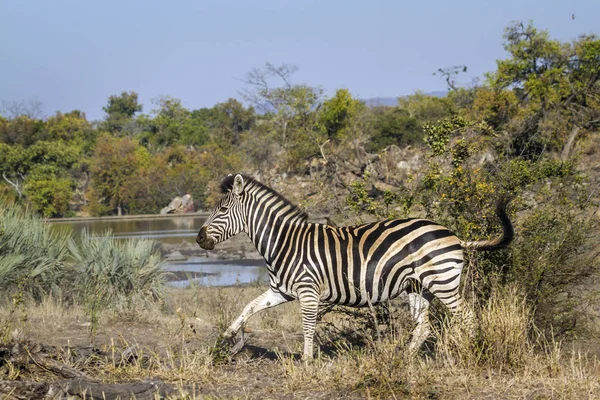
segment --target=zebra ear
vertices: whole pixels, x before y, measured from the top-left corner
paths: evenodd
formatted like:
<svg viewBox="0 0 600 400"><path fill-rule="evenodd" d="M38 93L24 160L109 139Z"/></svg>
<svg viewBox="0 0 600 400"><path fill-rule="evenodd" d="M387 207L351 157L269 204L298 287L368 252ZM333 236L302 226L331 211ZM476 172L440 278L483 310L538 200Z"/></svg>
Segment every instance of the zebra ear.
<svg viewBox="0 0 600 400"><path fill-rule="evenodd" d="M233 193L240 196L243 191L244 185L244 180L242 176L238 174L238 175L235 176L233 185L232 190Z"/></svg>

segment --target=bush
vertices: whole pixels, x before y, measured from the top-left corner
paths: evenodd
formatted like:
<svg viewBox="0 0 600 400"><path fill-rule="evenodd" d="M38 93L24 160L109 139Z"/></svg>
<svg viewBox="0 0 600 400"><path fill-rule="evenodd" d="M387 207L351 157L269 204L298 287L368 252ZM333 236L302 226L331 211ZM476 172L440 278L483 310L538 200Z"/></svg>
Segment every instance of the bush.
<svg viewBox="0 0 600 400"><path fill-rule="evenodd" d="M137 298L144 301L152 301L162 298L164 280L166 272L162 268L161 259L154 242L146 239L122 241L112 238L110 232L98 237L90 236L89 232L83 232L80 245L71 242L69 247L79 270L76 284L84 301L90 300L89 296L95 291L100 294L102 303L106 306L114 306L120 303L131 303L133 299Z"/></svg>
<svg viewBox="0 0 600 400"><path fill-rule="evenodd" d="M73 269L68 262L69 258L69 248L70 234L61 232L50 231L40 218L29 211L24 211L17 207L0 203L0 291L6 293L20 286L23 291L32 294L35 298L40 299L42 293L52 291L61 287L68 287L73 275Z"/></svg>
<svg viewBox="0 0 600 400"><path fill-rule="evenodd" d="M76 299L82 303L91 321L90 336L93 343L99 320L99 314L101 310L108 309L116 310L127 313L131 312L135 307L147 305L151 302L162 298L165 272L162 267L160 256L156 249L154 242L149 240L129 240L125 242L112 238L110 232L100 237L93 237L86 231L82 234L80 246L71 241L69 248L78 267Z"/></svg>

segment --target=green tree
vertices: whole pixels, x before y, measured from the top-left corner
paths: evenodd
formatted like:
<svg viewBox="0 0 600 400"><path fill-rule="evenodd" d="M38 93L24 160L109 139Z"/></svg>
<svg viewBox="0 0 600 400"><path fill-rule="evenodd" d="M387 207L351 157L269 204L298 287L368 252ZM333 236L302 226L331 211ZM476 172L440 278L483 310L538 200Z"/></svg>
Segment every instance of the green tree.
<svg viewBox="0 0 600 400"><path fill-rule="evenodd" d="M365 148L369 151L378 151L390 145L398 145L398 146L417 143L421 141L423 136L420 122L417 118L413 117L404 109L397 107L380 107L372 111L372 129L371 140Z"/></svg>
<svg viewBox="0 0 600 400"><path fill-rule="evenodd" d="M590 131L600 125L600 105L598 99L600 92L600 40L594 35L583 36L571 43L564 43L550 38L548 32L535 28L531 22L526 25L517 21L506 28L504 36L504 47L511 57L497 62L498 67L495 72L488 74L488 82L493 89L499 91L507 89L513 90L521 103L523 117L518 128L521 134L516 136L513 144L517 154L535 155L546 149L562 149L568 157L569 149L581 131Z"/></svg>
<svg viewBox="0 0 600 400"><path fill-rule="evenodd" d="M251 130L255 124L256 120L255 110L252 106L246 108L237 100L232 98L223 103L220 103L214 106L204 120L209 129L212 140L222 144L238 145L240 141L240 137L242 133Z"/></svg>
<svg viewBox="0 0 600 400"><path fill-rule="evenodd" d="M94 133L91 124L88 122L84 113L78 110L74 110L65 114L58 112L53 116L49 117L45 124L46 139L49 140L76 141L80 143L84 141L88 141L93 140Z"/></svg>
<svg viewBox="0 0 600 400"><path fill-rule="evenodd" d="M90 212L95 215L102 215L109 214L116 210L118 215L122 214L124 207L130 199L127 188L136 178L141 167L150 164L150 156L147 150L129 138L117 138L104 134L98 138L94 154L91 160L90 170L91 174L90 207Z"/></svg>
<svg viewBox="0 0 600 400"><path fill-rule="evenodd" d="M449 97L440 97L428 95L420 91L418 91L408 96L398 98L398 107L407 111L410 116L415 118L421 122L434 122L449 117L455 113L453 102Z"/></svg>
<svg viewBox="0 0 600 400"><path fill-rule="evenodd" d="M285 150L294 147L291 158L302 159L312 154L318 153L319 137L315 135L317 122L315 112L320 106L323 93L322 89L304 84L293 84L292 77L297 70L296 66L284 64L276 67L268 62L263 69L253 69L247 75L245 81L245 87L242 92L243 98L265 115L279 137L279 142Z"/></svg>
<svg viewBox="0 0 600 400"><path fill-rule="evenodd" d="M349 135L352 126L356 121L358 114L364 109L364 104L358 100L353 99L348 89L339 89L333 98L324 101L322 106L319 111L319 125L328 139L340 139Z"/></svg>
<svg viewBox="0 0 600 400"><path fill-rule="evenodd" d="M182 144L185 145L200 146L209 141L208 130L203 119L183 106L180 100L168 96L164 96L152 101L156 107L152 112L152 116L140 116L137 121L138 124L144 132L141 139L142 143L159 148Z"/></svg>
<svg viewBox="0 0 600 400"><path fill-rule="evenodd" d="M32 119L26 116L19 116L10 120L0 117L0 142L12 145L20 145L26 147L34 143L38 140L43 139L45 134L44 127L44 121Z"/></svg>
<svg viewBox="0 0 600 400"><path fill-rule="evenodd" d="M105 111L107 115L106 119L104 122L104 127L107 131L115 133L122 132L126 124L132 121L135 114L142 111L143 107L138 101L138 94L133 91L128 92L124 91L119 95L111 95L108 100L107 105L103 107L103 111Z"/></svg>

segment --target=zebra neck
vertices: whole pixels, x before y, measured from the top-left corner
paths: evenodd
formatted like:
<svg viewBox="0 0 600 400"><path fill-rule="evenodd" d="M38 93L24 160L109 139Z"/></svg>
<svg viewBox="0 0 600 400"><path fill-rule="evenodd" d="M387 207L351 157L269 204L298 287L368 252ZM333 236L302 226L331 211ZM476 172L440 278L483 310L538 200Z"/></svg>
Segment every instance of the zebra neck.
<svg viewBox="0 0 600 400"><path fill-rule="evenodd" d="M305 217L294 213L290 215L284 215L274 218L266 218L254 224L253 221L249 220L248 227L248 235L258 251L264 258L270 268L277 259L285 246L295 234L299 227L304 224Z"/></svg>

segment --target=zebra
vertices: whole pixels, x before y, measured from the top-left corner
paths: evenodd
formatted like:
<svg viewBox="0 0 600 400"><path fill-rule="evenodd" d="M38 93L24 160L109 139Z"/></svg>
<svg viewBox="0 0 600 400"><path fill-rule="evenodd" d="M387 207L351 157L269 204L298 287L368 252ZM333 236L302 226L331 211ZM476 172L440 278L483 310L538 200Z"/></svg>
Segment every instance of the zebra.
<svg viewBox="0 0 600 400"><path fill-rule="evenodd" d="M498 201L496 212L503 226L503 234L493 240L466 242L461 240L446 228L426 219L391 219L354 226L340 227L308 222L308 215L271 188L248 176L239 174L226 176L221 183L222 198L199 230L196 241L201 248L211 250L218 244L241 232L245 232L265 259L269 275L269 289L248 304L223 334L223 338L232 340L250 317L260 311L294 300L299 300L302 319L304 342L303 359L313 358L313 341L319 305L343 305L355 307L371 306L394 298L407 291L411 315L416 323L409 345L411 351L418 350L431 333L428 315L429 304L435 296L454 314L473 318L459 291L464 249L493 250L507 247L514 237L513 227L506 213L507 200ZM422 290L410 290L413 282L421 286Z"/></svg>

